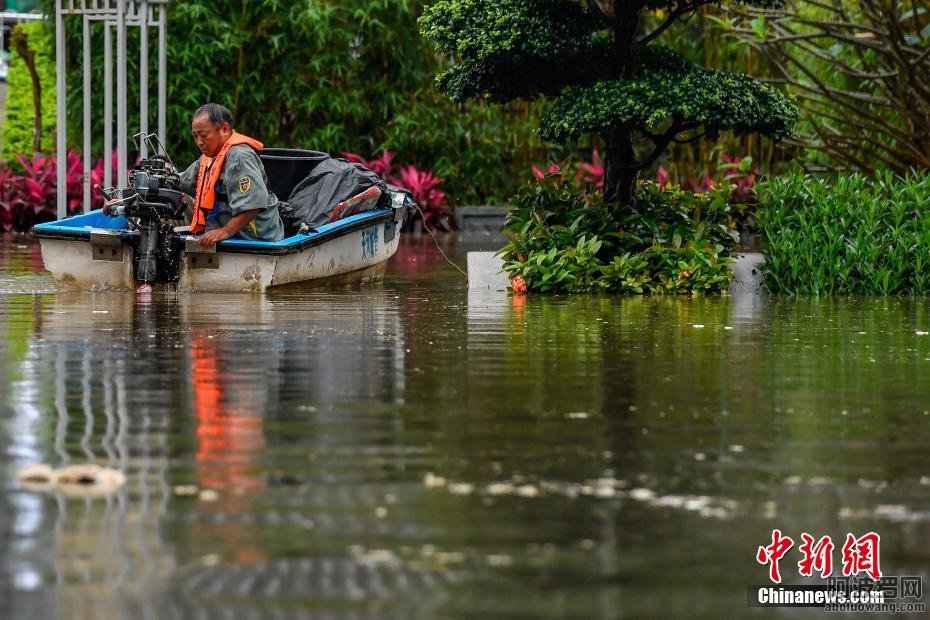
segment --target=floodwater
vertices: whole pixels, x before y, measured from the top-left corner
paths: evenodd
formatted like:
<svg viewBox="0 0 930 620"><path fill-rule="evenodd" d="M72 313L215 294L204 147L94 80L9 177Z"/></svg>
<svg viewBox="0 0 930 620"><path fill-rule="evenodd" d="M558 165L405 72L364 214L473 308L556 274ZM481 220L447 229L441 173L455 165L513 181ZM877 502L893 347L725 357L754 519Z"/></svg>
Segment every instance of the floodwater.
<svg viewBox="0 0 930 620"><path fill-rule="evenodd" d="M832 537L834 572L840 573L846 534L879 533L882 574L921 577L926 591L930 561L930 303L927 299L610 298L475 296L426 239L405 238L380 287L273 295L210 295L55 294L33 241L0 238L0 612L5 619L68 618L582 619L823 617L823 610L748 608L747 585L768 583L768 568L755 560L776 527L796 542L779 564L785 583L799 583L801 533ZM103 497L31 491L19 484L17 472L32 463L94 463L124 471L126 485ZM442 240L460 265L466 249L493 242Z"/></svg>

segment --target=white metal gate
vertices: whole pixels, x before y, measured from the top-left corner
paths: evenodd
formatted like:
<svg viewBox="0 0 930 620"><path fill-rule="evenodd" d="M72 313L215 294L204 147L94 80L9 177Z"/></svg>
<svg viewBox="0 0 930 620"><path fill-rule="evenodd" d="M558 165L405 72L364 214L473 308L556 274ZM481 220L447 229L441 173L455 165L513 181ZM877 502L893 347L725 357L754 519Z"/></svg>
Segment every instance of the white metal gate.
<svg viewBox="0 0 930 620"><path fill-rule="evenodd" d="M94 22L102 22L104 32L104 186L113 185L111 167L113 143L113 52L112 33L115 28L116 42L116 127L117 183L119 187L126 187L128 152L126 50L126 27L140 27L139 85L140 132L148 134L148 36L150 27L157 27L158 49L158 133L163 139L166 134L167 26L168 0L56 0L55 22L56 42L57 138L57 218L61 219L67 215L66 187L67 137L66 110L67 106L65 20L69 16L81 16L83 23L83 47L82 51L83 73L83 210L88 212L91 203L90 169L91 165L91 29ZM140 156L146 157L144 140Z"/></svg>

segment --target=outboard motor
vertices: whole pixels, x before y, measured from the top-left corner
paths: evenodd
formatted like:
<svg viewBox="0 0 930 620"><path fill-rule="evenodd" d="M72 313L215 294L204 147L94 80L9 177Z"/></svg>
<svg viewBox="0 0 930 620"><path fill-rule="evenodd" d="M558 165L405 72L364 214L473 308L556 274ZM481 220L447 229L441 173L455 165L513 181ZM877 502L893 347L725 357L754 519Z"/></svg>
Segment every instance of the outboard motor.
<svg viewBox="0 0 930 620"><path fill-rule="evenodd" d="M183 218L184 211L189 202L180 189L180 175L155 134L139 134L135 137L145 140L152 152L158 153L152 142L152 137L161 148L162 152L142 161L133 169L129 171L128 189L97 187L107 201L118 200L116 204L105 208L105 214L113 216L123 215L133 222L139 231L138 243L135 248L133 262L135 280L140 284L140 291L157 283L176 283L180 276L180 240L174 229L173 222Z"/></svg>

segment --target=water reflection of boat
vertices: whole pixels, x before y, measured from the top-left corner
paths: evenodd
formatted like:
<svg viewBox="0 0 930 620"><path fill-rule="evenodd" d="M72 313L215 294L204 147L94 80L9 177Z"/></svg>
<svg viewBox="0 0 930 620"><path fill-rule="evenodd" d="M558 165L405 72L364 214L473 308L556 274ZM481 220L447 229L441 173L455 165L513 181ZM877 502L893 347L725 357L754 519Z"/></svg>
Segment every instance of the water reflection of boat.
<svg viewBox="0 0 930 620"><path fill-rule="evenodd" d="M0 431L0 445L17 456L15 464L95 462L125 471L127 484L112 497L96 501L0 492L0 506L18 531L10 546L0 525L3 566L15 569L20 587L10 617L56 617L59 607L80 618L150 617L146 609L176 610L178 616L220 617L244 605L266 611L276 603L262 593L272 590L306 607L321 596L350 605L359 592L367 599L406 600L448 580L448 573L361 553L356 557L341 549L319 550L319 540L360 539L372 532L392 533L397 526L373 514L382 497L361 485L346 486L344 479L307 473L308 485L288 483L295 428L305 432L300 450L319 450L321 459L346 438L347 429L364 427L366 413L334 408L338 403L363 401L385 390L393 400L401 399L405 345L396 297L378 288L357 293L290 296L157 295L147 304L130 294L99 295L63 294L44 299L9 401L10 446ZM283 558L277 542L298 527L307 544L300 556ZM31 589L42 606L22 607ZM402 486L378 486L378 491L402 494ZM281 580L280 567L295 577ZM352 377L333 386L336 375ZM370 617L412 617L377 613ZM360 617L355 612L327 617Z"/></svg>

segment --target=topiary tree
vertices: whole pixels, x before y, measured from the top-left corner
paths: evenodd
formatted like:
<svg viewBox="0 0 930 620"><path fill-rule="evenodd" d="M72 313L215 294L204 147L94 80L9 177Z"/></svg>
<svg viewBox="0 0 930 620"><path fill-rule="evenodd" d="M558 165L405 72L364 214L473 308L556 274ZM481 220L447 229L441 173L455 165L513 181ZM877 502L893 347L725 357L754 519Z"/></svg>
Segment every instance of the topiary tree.
<svg viewBox="0 0 930 620"><path fill-rule="evenodd" d="M705 69L655 42L665 30L713 0L441 0L426 8L419 22L422 33L442 51L454 54L459 63L437 77L438 88L456 101L485 97L497 104L517 99L556 98L552 111L543 119L538 133L545 139L562 144L593 131L606 141L605 199L625 205L633 204L635 184L640 172L651 166L672 142L687 142L706 137L713 140L722 129L742 133L760 133L778 140L787 135L799 115L795 104L775 89L745 75ZM651 32L643 33L646 11L662 9L664 20ZM741 0L764 8L778 5L782 0ZM648 148L637 150L637 143Z"/></svg>

